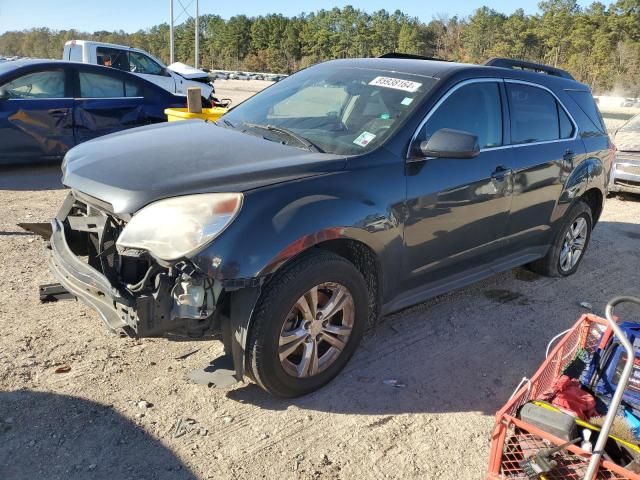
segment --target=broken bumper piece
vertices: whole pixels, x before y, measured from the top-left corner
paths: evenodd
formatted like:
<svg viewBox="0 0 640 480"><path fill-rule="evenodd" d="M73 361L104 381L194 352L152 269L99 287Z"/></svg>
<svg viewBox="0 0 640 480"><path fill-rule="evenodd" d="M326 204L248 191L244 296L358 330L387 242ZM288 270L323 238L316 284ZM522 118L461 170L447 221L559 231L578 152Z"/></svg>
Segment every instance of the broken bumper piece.
<svg viewBox="0 0 640 480"><path fill-rule="evenodd" d="M54 218L52 222L52 234L50 240L49 268L60 283L67 291L95 309L100 315L107 328L115 333L139 338L158 336L168 332L181 333L190 336L201 336L212 328L212 321L211 317L199 319L181 318L179 315L192 311L175 302L170 293L174 286L175 279L170 279L165 275L158 280L158 290L135 294L124 289L115 287L104 274L83 260L73 252L67 241L64 222Z"/></svg>
<svg viewBox="0 0 640 480"><path fill-rule="evenodd" d="M51 250L48 261L50 270L65 289L95 309L100 315L105 324L110 330L117 332L129 326L132 309L135 305L134 299L121 293L112 286L104 275L77 257L68 246L64 232L64 224L55 218L52 222L52 234L50 238L50 244Z"/></svg>

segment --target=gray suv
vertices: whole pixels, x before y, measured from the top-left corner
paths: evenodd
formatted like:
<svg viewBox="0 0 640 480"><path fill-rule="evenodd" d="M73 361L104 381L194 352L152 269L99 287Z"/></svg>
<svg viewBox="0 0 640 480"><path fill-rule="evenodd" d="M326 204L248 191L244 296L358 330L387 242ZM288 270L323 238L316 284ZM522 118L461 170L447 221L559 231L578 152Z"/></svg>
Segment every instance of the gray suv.
<svg viewBox="0 0 640 480"><path fill-rule="evenodd" d="M217 122L185 121L144 127L90 141L69 151L63 164L63 181L71 191L52 224L50 267L64 288L96 309L110 331L138 337L181 334L199 338L220 334L226 348L211 383L226 383L248 377L274 395L289 397L312 392L335 377L355 351L365 328L377 318L516 266L526 265L540 274L562 277L575 273L585 255L592 229L601 215L613 150L590 90L561 69L498 58L482 66L391 56L385 58L330 61L305 69L268 88L231 110Z"/></svg>

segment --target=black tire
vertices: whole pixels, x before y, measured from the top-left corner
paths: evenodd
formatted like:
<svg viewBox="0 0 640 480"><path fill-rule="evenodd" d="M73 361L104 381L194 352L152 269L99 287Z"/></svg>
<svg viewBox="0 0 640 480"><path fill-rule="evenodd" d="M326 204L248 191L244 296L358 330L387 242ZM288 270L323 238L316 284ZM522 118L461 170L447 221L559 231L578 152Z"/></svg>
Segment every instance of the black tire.
<svg viewBox="0 0 640 480"><path fill-rule="evenodd" d="M548 252L546 256L529 264L528 268L538 274L551 277L563 277L571 275L576 272L586 252L591 236L593 225L592 211L588 205L579 199L567 212ZM565 244L565 238L570 228L576 224L582 217L586 222L586 235L581 253L575 264L571 268L563 269L561 266L561 253Z"/></svg>
<svg viewBox="0 0 640 480"><path fill-rule="evenodd" d="M368 317L368 292L366 282L354 265L344 258L328 252L315 251L296 260L273 277L266 285L254 312L247 342L247 373L262 388L275 396L287 398L295 397L315 391L330 381L344 368L360 342ZM353 326L345 346L327 368L314 375L306 377L296 377L287 372L280 359L279 352L279 341L284 324L297 301L315 286L332 281L347 289L353 301Z"/></svg>

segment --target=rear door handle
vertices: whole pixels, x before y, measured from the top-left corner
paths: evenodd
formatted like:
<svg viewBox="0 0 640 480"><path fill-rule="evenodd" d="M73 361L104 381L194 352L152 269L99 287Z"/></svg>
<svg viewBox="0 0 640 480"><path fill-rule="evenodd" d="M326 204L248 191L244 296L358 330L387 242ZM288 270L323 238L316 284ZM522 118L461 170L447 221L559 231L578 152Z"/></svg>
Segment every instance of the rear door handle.
<svg viewBox="0 0 640 480"><path fill-rule="evenodd" d="M574 159L575 155L573 151L569 149L567 149L564 154L563 156L563 160L567 163L572 164Z"/></svg>
<svg viewBox="0 0 640 480"><path fill-rule="evenodd" d="M68 109L51 109L47 112L51 115L55 117L63 117L67 115L68 113Z"/></svg>
<svg viewBox="0 0 640 480"><path fill-rule="evenodd" d="M510 173L510 169L507 168L503 165L498 165L495 169L491 175L491 178L498 181L503 181L508 174Z"/></svg>

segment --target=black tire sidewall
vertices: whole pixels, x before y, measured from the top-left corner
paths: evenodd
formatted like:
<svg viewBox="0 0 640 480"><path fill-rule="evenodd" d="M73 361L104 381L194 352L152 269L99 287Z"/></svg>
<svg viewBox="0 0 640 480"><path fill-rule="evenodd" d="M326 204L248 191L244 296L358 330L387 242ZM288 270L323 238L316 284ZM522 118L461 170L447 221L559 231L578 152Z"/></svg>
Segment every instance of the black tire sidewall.
<svg viewBox="0 0 640 480"><path fill-rule="evenodd" d="M321 260L311 255L299 262L283 275L277 276L270 281L279 283L264 293L276 298L261 299L269 305L253 320L262 323L258 336L250 340L249 349L260 348L260 355L254 355L251 367L255 378L266 389L277 396L292 397L302 395L318 389L336 376L344 367L358 346L368 318L368 293L366 284L360 272L351 264L339 256L321 254ZM322 372L310 378L296 378L287 374L280 362L278 354L278 341L285 318L297 300L311 288L325 282L333 282L341 284L349 290L354 302L354 326L346 347L332 365Z"/></svg>

